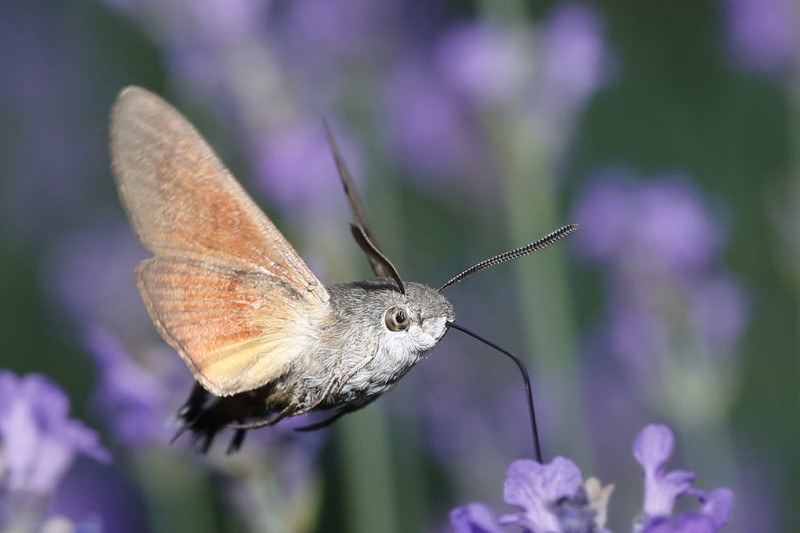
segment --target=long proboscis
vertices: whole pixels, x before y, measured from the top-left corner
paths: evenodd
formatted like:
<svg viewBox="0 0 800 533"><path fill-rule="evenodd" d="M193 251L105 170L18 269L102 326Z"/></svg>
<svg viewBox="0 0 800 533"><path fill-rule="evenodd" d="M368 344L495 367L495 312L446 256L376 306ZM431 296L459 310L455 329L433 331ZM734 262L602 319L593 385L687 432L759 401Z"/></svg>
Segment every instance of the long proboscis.
<svg viewBox="0 0 800 533"><path fill-rule="evenodd" d="M569 224L558 229L538 240L521 247L514 249L484 260L454 276L437 290L439 292L461 281L471 275L484 269L527 255L543 248L565 237L574 231L579 226L576 224Z"/></svg>
<svg viewBox="0 0 800 533"><path fill-rule="evenodd" d="M517 366L522 376L524 382L530 419L532 435L534 447L534 453L536 461L542 464L542 455L540 441L537 427L533 400L531 383L527 369L522 361L515 355L489 340L453 322L450 322L446 324L450 328L456 329L465 333L499 351L513 360Z"/></svg>

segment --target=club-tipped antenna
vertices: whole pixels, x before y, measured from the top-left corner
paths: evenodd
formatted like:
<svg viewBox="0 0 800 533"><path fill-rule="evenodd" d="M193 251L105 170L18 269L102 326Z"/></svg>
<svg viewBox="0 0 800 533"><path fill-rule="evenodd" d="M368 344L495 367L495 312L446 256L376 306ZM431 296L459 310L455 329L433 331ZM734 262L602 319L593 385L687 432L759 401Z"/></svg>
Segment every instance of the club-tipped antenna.
<svg viewBox="0 0 800 533"><path fill-rule="evenodd" d="M515 355L489 340L453 322L448 322L447 326L463 332L499 351L513 360L517 366L522 376L526 391L528 408L529 412L534 449L534 457L537 462L542 463L542 455L536 422L531 383L527 369L522 361Z"/></svg>
<svg viewBox="0 0 800 533"><path fill-rule="evenodd" d="M558 229L538 240L521 247L503 253L482 261L460 273L448 281L437 290L439 292L461 281L467 277L479 271L529 254L541 249L565 237L577 228L578 224L569 224Z"/></svg>

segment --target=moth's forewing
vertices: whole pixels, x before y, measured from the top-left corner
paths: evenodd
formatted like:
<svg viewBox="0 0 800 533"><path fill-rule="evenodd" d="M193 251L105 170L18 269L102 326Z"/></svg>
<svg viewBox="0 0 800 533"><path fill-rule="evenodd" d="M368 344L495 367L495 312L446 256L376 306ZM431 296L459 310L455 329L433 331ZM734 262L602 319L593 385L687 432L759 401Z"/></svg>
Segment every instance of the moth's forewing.
<svg viewBox="0 0 800 533"><path fill-rule="evenodd" d="M311 319L321 316L330 298L325 288L268 218L254 203L191 124L167 102L142 88L130 87L122 91L113 108L111 120L111 144L112 164L120 196L139 241L156 256L137 267L137 279L142 296L161 335L180 353L203 386L216 395L230 395L260 386L282 373L309 341Z"/></svg>
<svg viewBox="0 0 800 533"><path fill-rule="evenodd" d="M282 279L301 293L325 303L328 298L327 292L289 243L246 193L196 130L181 114L161 98L141 88L130 87L122 91L112 111L111 126L111 143L112 163L120 195L138 237L143 245L155 254L178 251L182 253L193 252L214 257L234 265L266 271Z"/></svg>

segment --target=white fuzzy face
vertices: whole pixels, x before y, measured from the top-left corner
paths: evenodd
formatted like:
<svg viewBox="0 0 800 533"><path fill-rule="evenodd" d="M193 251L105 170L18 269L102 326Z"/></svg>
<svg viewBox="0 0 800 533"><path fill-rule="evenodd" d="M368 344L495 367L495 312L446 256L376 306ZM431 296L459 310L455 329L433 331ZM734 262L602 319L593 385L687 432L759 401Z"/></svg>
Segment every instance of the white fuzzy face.
<svg viewBox="0 0 800 533"><path fill-rule="evenodd" d="M387 306L383 316L381 347L387 359L393 360L402 367L414 363L441 340L447 329L447 323L453 321L455 317L452 305L436 291L424 285L408 282L405 295L397 294Z"/></svg>
<svg viewBox="0 0 800 533"><path fill-rule="evenodd" d="M429 317L420 322L412 321L412 324L408 331L409 336L416 349L420 351L427 351L434 347L444 335L447 329L446 325L449 320L445 317Z"/></svg>

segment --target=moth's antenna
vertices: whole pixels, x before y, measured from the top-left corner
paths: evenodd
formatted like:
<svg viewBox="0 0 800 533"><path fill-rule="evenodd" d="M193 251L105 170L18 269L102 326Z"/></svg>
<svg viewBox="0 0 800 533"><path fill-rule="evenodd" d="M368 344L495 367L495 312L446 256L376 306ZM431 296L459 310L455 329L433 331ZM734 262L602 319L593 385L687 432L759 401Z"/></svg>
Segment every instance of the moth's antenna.
<svg viewBox="0 0 800 533"><path fill-rule="evenodd" d="M537 462L542 463L542 455L536 422L535 413L532 395L532 389L528 372L523 362L517 357L508 351L498 345L467 329L453 322L448 322L447 327L456 329L465 333L499 351L513 360L520 371L525 385L534 447L534 454Z"/></svg>
<svg viewBox="0 0 800 533"><path fill-rule="evenodd" d="M485 260L465 270L448 281L437 290L439 292L461 281L472 274L484 269L527 255L543 248L561 239L577 229L578 224L570 224L560 228L540 239L527 245L521 247L498 255Z"/></svg>

